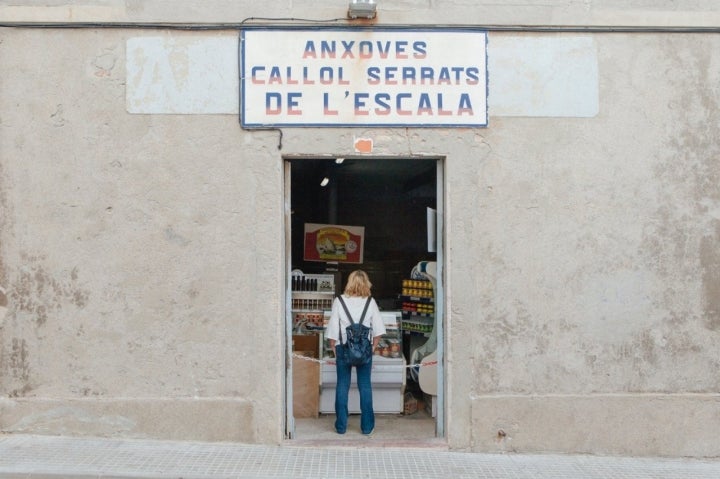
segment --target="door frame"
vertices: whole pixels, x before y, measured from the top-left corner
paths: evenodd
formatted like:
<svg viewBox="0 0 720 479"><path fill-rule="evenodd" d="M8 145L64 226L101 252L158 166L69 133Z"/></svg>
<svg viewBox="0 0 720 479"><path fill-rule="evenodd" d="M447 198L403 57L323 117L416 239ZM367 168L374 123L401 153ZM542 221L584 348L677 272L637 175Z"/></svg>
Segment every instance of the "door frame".
<svg viewBox="0 0 720 479"><path fill-rule="evenodd" d="M413 155L393 155L393 158L432 160L436 160L436 207L437 211L436 230L436 256L437 268L435 310L435 321L437 332L437 378L438 390L435 422L436 426L435 438L445 438L446 422L445 396L448 390L445 380L445 301L444 289L445 277L444 271L445 245L445 163L448 157L433 155L429 156ZM292 162L307 159L328 158L369 159L388 158L387 155L380 156L316 155L284 155L282 159L284 176L284 192L283 205L285 248L284 252L285 290L285 332L283 346L285 352L284 413L284 430L286 439L295 439L295 421L293 413L292 326L292 290L291 283L292 255L291 180Z"/></svg>

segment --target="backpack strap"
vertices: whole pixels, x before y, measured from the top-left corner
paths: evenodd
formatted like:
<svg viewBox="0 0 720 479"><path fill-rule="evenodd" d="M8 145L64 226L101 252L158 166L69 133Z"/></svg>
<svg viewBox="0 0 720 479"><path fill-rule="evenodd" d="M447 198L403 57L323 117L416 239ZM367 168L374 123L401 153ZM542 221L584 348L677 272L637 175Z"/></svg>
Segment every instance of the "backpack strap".
<svg viewBox="0 0 720 479"><path fill-rule="evenodd" d="M351 324L355 324L355 323L342 297L343 296L337 296ZM368 297L363 310L359 323L363 324L364 319L370 304L372 297Z"/></svg>
<svg viewBox="0 0 720 479"><path fill-rule="evenodd" d="M351 324L355 324L355 323L341 295L338 298L349 320ZM364 311L363 314L363 318L365 314L365 312Z"/></svg>
<svg viewBox="0 0 720 479"><path fill-rule="evenodd" d="M351 323L351 324L355 324L345 302L344 301L341 294L338 297L340 303L345 311L345 312ZM341 321L338 321L339 329L339 340L340 344L344 344L342 340L343 339L342 334L342 332Z"/></svg>
<svg viewBox="0 0 720 479"><path fill-rule="evenodd" d="M360 324L363 324L364 319L367 311L369 307L370 302L372 298L370 297L368 297L363 310L360 321Z"/></svg>

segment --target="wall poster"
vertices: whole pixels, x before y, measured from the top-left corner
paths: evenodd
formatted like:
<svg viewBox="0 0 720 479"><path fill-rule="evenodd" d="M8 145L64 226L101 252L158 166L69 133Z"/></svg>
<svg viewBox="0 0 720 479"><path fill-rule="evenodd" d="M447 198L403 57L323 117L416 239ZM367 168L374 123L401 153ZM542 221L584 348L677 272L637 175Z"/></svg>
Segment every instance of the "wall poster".
<svg viewBox="0 0 720 479"><path fill-rule="evenodd" d="M362 263L364 246L364 227L357 226L334 225L306 223L304 227L304 261L314 261L348 263Z"/></svg>

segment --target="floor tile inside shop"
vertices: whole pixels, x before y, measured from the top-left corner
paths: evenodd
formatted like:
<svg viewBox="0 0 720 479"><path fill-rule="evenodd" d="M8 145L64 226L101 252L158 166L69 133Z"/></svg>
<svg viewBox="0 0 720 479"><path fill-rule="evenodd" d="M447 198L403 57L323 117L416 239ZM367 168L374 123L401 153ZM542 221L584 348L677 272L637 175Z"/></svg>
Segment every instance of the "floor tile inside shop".
<svg viewBox="0 0 720 479"><path fill-rule="evenodd" d="M394 414L376 414L376 425L375 430L371 437L363 436L360 431L360 416L355 414L350 415L347 432L343 435L337 434L334 429L335 414L322 414L315 418L295 418L295 436L293 440L288 440L289 444L295 443L299 445L310 443L317 445L350 446L355 446L367 443L373 447L382 446L394 446L445 447L444 439L435 437L435 419L424 411L420 410L410 415Z"/></svg>

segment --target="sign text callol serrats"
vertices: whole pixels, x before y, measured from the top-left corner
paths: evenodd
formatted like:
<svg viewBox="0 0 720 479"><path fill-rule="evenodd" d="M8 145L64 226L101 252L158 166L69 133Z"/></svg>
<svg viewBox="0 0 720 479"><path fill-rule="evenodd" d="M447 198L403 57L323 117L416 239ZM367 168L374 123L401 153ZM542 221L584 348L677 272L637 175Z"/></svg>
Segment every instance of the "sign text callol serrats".
<svg viewBox="0 0 720 479"><path fill-rule="evenodd" d="M437 126L487 127L487 35L486 31L439 29L418 30L406 29L355 29L334 27L306 29L284 28L247 28L241 32L241 122L244 127L285 126Z"/></svg>

